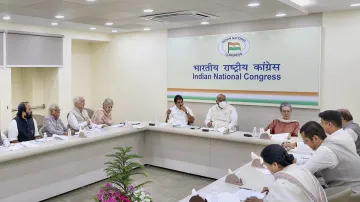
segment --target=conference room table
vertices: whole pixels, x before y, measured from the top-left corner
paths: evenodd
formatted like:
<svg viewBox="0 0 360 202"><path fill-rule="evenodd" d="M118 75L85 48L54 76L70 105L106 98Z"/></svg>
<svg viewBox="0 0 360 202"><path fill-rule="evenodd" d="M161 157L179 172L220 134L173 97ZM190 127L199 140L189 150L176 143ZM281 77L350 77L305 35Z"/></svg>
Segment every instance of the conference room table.
<svg viewBox="0 0 360 202"><path fill-rule="evenodd" d="M252 190L256 191L261 192L264 187L269 187L274 181L273 175L266 174L257 170L257 169L251 166L251 163L248 163L232 172L242 179L243 184L241 187ZM213 192L214 187L218 193L227 192L233 194L239 191L240 186L231 184L225 182L226 174L225 176L212 183L205 187L200 190L196 190L200 196L205 197ZM192 197L190 189L189 191L189 196L179 201L180 202L189 202L190 198Z"/></svg>
<svg viewBox="0 0 360 202"><path fill-rule="evenodd" d="M32 141L34 147L26 147L8 151L8 148L0 148L0 201L5 202L31 202L35 202L47 199L99 181L106 179L105 167L104 163L112 159L104 156L115 152L114 147L133 147L133 152L144 157L138 161L147 165L151 165L182 172L217 179L226 175L229 169L235 170L251 161L250 152L259 154L264 147L270 144L281 144L279 140L265 140L254 137L244 137L245 132L238 131L227 135L217 132L204 132L198 129L191 129L187 127L177 128L161 125L149 126L147 122L141 122L136 128L128 127L111 127L93 131L84 138L76 136L64 140L48 138L48 142ZM299 139L291 139L295 141Z"/></svg>

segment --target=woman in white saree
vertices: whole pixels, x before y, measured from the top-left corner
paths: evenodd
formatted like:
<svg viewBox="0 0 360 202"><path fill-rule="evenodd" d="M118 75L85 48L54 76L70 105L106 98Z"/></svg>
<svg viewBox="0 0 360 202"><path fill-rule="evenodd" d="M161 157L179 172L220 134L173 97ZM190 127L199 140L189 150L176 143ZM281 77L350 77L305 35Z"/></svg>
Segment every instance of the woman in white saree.
<svg viewBox="0 0 360 202"><path fill-rule="evenodd" d="M259 199L255 197L251 197L246 200L246 202L327 202L326 194L324 190L321 186L318 180L307 170L294 164L293 163L294 159L293 155L287 153L285 149L279 145L273 144L265 147L261 153L261 157L263 158L265 164L274 176L275 180L274 184L267 188L263 188L268 192L267 196L263 199Z"/></svg>

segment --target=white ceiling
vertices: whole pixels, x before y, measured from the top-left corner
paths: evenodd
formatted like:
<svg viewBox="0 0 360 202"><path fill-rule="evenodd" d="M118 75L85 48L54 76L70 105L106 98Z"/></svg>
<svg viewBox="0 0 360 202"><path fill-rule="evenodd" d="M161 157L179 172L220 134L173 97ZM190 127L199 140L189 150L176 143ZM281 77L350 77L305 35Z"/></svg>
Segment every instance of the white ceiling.
<svg viewBox="0 0 360 202"><path fill-rule="evenodd" d="M261 19L275 18L275 14L281 12L285 13L289 16L307 15L309 13L325 12L339 10L351 9L349 5L353 3L360 3L360 0L98 0L94 2L89 2L85 0L0 0L0 11L1 21L3 16L11 16L9 22L13 23L24 24L39 26L47 26L51 27L51 22L59 22L58 28L74 29L88 31L90 27L94 27L98 28L94 32L110 32L115 29L121 32L140 31L145 27L149 27L153 30L193 26L199 26L201 21L194 21L179 23L163 23L143 20L138 17L149 14L143 13L143 9L153 9L153 14L178 11L190 10L194 10L219 16L219 19L210 20L211 24L256 20ZM254 1L259 2L260 6L253 8L246 6ZM302 7L292 2L308 2L310 4ZM66 17L60 20L54 18L60 14ZM105 26L105 22L113 22L114 26Z"/></svg>

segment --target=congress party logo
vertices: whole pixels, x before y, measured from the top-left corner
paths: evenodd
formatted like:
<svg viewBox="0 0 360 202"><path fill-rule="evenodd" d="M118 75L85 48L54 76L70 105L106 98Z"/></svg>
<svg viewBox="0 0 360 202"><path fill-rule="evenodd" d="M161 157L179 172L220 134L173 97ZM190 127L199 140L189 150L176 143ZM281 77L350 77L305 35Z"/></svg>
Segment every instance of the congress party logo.
<svg viewBox="0 0 360 202"><path fill-rule="evenodd" d="M228 37L222 40L219 44L218 49L221 54L225 56L232 57L237 57L245 55L249 50L250 48L250 42L246 39L243 37L235 36L231 36L233 37Z"/></svg>

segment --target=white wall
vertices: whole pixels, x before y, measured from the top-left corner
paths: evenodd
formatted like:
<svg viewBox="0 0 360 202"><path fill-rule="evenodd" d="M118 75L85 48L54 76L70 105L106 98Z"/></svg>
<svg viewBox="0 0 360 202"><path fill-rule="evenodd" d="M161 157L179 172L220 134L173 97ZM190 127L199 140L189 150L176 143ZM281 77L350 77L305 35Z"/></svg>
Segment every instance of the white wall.
<svg viewBox="0 0 360 202"><path fill-rule="evenodd" d="M86 101L86 108L92 108L92 101L91 97L92 89L91 75L92 57L92 45L90 41L80 40L72 40L72 66L71 70L72 80L72 98L76 96L83 96Z"/></svg>
<svg viewBox="0 0 360 202"><path fill-rule="evenodd" d="M11 68L11 81L12 103L13 109L16 109L19 103L25 101L29 101L32 106L38 106L44 104L48 106L53 103L58 103L58 68ZM47 109L34 109L33 114L47 115ZM15 117L16 112L13 112L11 117Z"/></svg>
<svg viewBox="0 0 360 202"><path fill-rule="evenodd" d="M327 13L323 13L324 41L324 53L323 51L324 67L322 72L321 95L322 110L329 109L348 108L354 117L355 121L360 122L360 106L359 102L360 98L360 78L360 61L358 44L360 44L360 28L359 24L360 20L360 10L355 10L351 11L347 11Z"/></svg>
<svg viewBox="0 0 360 202"><path fill-rule="evenodd" d="M166 91L167 39L167 31L158 31L156 32L146 32L122 34L113 38L111 43L94 44L93 49L94 53L92 65L93 71L92 80L99 82L93 86L92 99L93 104L101 108L102 101L107 97L114 99L113 118L116 123L125 120L155 120L156 116L162 119L167 108Z"/></svg>

